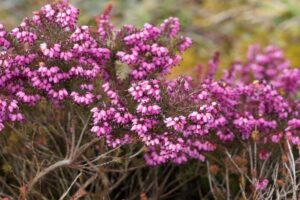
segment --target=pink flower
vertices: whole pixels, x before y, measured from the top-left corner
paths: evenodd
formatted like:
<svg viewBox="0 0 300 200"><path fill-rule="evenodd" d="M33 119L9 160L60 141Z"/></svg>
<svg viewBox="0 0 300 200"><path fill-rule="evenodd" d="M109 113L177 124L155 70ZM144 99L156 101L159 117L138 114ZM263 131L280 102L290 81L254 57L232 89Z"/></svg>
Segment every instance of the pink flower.
<svg viewBox="0 0 300 200"><path fill-rule="evenodd" d="M264 190L267 186L269 182L267 179L261 179L257 181L256 181L254 185L255 185L255 189L258 190Z"/></svg>
<svg viewBox="0 0 300 200"><path fill-rule="evenodd" d="M271 153L265 150L261 150L259 153L259 159L262 160L267 160L269 158L270 154Z"/></svg>

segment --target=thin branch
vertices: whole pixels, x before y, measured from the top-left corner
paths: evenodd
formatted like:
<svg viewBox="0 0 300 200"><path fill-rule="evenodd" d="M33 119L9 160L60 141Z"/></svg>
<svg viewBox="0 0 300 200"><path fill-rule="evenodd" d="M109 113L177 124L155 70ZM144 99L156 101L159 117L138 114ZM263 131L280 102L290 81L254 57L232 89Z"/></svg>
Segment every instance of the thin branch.
<svg viewBox="0 0 300 200"><path fill-rule="evenodd" d="M29 193L32 189L33 187L39 180L52 171L60 167L66 166L71 164L72 160L68 159L64 159L64 160L59 161L48 167L38 173L32 180L29 184L27 188L27 193Z"/></svg>
<svg viewBox="0 0 300 200"><path fill-rule="evenodd" d="M82 174L82 172L78 174L73 181L65 193L61 196L59 200L63 200L67 195L71 189L74 184L75 184L78 179Z"/></svg>

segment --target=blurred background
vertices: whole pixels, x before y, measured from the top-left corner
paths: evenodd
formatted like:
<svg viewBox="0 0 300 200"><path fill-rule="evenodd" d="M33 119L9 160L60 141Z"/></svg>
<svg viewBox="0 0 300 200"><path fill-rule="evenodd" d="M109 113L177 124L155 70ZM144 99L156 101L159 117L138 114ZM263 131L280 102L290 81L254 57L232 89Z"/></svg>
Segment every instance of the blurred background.
<svg viewBox="0 0 300 200"><path fill-rule="evenodd" d="M257 43L263 46L270 44L274 44L284 49L286 55L292 62L293 66L300 66L300 61L299 57L300 53L300 4L299 0L228 0L224 1L220 0L70 0L71 3L80 9L79 23L84 24L95 25L94 17L98 15L110 2L113 6L113 12L112 19L116 26L120 26L128 23L141 26L146 22L157 24L169 16L176 16L180 18L182 25L182 31L193 39L194 43L191 49L184 55L184 59L180 66L173 69L171 76L173 77L182 74L189 75L193 75L197 64L204 63L217 51L221 53L221 65L224 69L235 59L243 59L247 50L249 44ZM0 0L0 21L9 29L19 24L23 17L31 15L32 11L39 9L39 7L52 1L46 0Z"/></svg>

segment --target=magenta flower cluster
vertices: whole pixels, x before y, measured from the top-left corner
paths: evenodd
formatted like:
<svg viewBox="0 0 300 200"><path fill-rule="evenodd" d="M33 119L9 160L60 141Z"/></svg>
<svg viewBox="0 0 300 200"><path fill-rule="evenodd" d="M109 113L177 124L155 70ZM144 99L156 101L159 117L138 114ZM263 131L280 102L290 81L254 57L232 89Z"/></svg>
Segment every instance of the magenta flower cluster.
<svg viewBox="0 0 300 200"><path fill-rule="evenodd" d="M219 81L214 78L218 65L217 54L209 63L209 69L205 79L193 81L191 77L180 77L174 80L169 80L164 76L181 61L181 55L192 43L190 38L179 35L180 28L179 19L172 17L167 19L160 25L145 24L141 29L128 24L119 29L114 28L109 19L110 7L99 17L97 29L77 25L78 10L64 2L44 6L40 11L34 13L33 17L24 19L20 26L8 32L0 24L0 65L1 69L0 82L1 91L0 106L0 129L4 129L6 123L26 120L22 113L24 108L34 106L43 100L62 106L69 104L86 107L92 111L91 130L96 136L103 138L110 147L129 144L142 144L145 148L145 160L150 165L159 165L170 161L180 164L186 162L190 159L205 160L206 154L212 152L221 146L240 140L252 140L254 132L260 136L256 142L262 145L279 143L285 137L295 145L300 146L299 130L300 126L299 106L296 95L300 88L300 71L290 67L290 63L285 59L281 50L271 45L261 52L258 46L250 46L247 63L235 62ZM117 71L126 69L130 71L125 77L120 78ZM265 151L260 153L261 159L265 159L269 152Z"/></svg>

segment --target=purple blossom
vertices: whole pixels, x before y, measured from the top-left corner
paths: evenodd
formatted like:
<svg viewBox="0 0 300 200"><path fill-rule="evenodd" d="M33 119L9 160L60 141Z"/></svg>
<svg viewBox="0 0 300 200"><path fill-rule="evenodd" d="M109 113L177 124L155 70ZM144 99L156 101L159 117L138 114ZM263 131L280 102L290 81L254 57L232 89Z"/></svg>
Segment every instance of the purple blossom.
<svg viewBox="0 0 300 200"><path fill-rule="evenodd" d="M146 150L144 157L148 165L157 165L169 162L181 164L191 159L205 160L207 154L212 153L220 146L230 145L240 139L251 142L253 133L259 134L261 138L256 141L258 145L275 144L286 138L294 145L300 146L299 126L300 128L299 103L294 96L299 91L299 70L291 67L279 48L270 46L262 51L257 45L249 48L248 59L245 63L236 61L219 81L214 78L217 71L219 62L219 54L215 54L208 64L209 69L203 80L194 80L190 77L180 77L170 81L165 76L181 59L181 55L192 43L192 39L179 35L180 27L179 20L173 16L157 26L147 23L141 29L128 24L117 30L110 22L111 6L99 17L97 31L93 32L88 26L77 26L78 9L63 2L59 3L46 5L31 18L27 18L17 27L8 33L0 23L0 65L2 72L0 76L1 97L0 102L0 130L5 129L5 124L24 120L23 107L38 105L41 100L61 106L68 105L85 107L92 113L91 132L97 137L104 138L109 148L127 144L143 145ZM118 66L126 65L129 69L129 75L123 79L118 78ZM269 183L264 179L255 183L256 189L264 189ZM267 153L260 152L260 159L267 159Z"/></svg>
<svg viewBox="0 0 300 200"><path fill-rule="evenodd" d="M260 179L262 180L257 180L255 184L255 189L258 190L264 190L268 185L269 181L266 179Z"/></svg>

